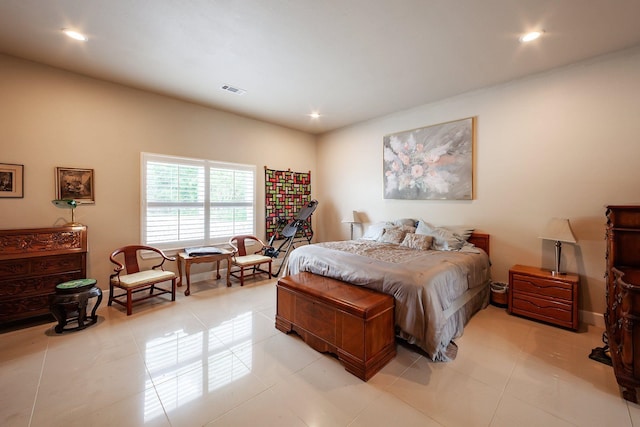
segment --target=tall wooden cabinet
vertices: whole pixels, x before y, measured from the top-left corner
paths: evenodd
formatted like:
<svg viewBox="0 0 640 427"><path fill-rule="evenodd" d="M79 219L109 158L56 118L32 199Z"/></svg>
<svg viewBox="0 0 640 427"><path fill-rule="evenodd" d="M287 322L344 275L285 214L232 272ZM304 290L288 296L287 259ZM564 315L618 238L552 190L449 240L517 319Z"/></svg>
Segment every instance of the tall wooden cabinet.
<svg viewBox="0 0 640 427"><path fill-rule="evenodd" d="M638 404L638 396L637 392L640 387L640 206L623 205L607 206L607 228L606 232L607 246L606 257L607 261L606 284L606 311L604 316L613 369L624 398Z"/></svg>
<svg viewBox="0 0 640 427"><path fill-rule="evenodd" d="M50 313L49 308L49 297L55 293L56 284L86 277L87 231L86 226L64 226L64 227L0 230L0 324Z"/></svg>

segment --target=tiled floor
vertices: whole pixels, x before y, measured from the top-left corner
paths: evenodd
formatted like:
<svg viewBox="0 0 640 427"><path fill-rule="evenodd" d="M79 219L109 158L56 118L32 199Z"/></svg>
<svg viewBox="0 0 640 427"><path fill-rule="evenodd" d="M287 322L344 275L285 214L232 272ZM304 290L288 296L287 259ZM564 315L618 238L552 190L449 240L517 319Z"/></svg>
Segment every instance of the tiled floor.
<svg viewBox="0 0 640 427"><path fill-rule="evenodd" d="M217 282L201 282L192 287L191 297L180 294L175 303L159 301L135 306L133 315L127 318L121 307L100 307L100 322L84 331L55 335L52 323L0 334L0 425L5 426L413 426L640 426L640 407L621 399L611 368L588 359L591 348L601 345L601 330L592 327L577 334L505 314L505 310L490 306L473 317L460 340L457 360L450 363L432 363L413 350L399 345L397 357L367 383L347 373L335 358L312 351L299 338L283 334L274 328L275 302L275 280L228 288Z"/></svg>

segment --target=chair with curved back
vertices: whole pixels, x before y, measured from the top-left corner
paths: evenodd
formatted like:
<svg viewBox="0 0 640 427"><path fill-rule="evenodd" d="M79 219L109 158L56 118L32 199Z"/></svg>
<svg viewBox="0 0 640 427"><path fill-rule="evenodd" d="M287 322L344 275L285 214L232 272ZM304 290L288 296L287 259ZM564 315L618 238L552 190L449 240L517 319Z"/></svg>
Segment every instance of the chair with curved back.
<svg viewBox="0 0 640 427"><path fill-rule="evenodd" d="M228 241L233 250L232 259L232 267L238 267L234 270L231 270L230 275L239 279L242 287L244 284L244 279L248 277L252 277L258 274L266 273L270 279L272 276L272 258L261 254L266 246L259 238L251 235L239 235L233 237ZM260 246L258 250L252 253L247 253L247 246L256 245ZM259 267L264 264L268 264L268 270L264 270ZM251 273L245 275L245 269L252 269Z"/></svg>
<svg viewBox="0 0 640 427"><path fill-rule="evenodd" d="M133 303L166 294L171 294L171 301L175 301L177 275L171 271L165 271L163 265L165 261L175 261L174 257L168 257L159 249L144 245L128 245L115 250L110 256L111 262L115 264L114 273L110 275L110 291L108 305L110 306L115 302L126 307L127 315L131 315ZM160 263L148 269L141 269L138 263L139 251L153 251L161 257ZM145 296L134 298L134 294L148 289L149 293ZM171 281L171 288L157 286L159 283ZM116 295L114 288L118 288L126 291Z"/></svg>

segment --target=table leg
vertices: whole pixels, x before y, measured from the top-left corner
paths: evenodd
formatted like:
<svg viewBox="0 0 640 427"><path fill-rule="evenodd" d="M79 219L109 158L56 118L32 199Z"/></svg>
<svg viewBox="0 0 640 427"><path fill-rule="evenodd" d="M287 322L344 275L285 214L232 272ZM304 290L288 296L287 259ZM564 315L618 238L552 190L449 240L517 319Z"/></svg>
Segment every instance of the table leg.
<svg viewBox="0 0 640 427"><path fill-rule="evenodd" d="M231 256L229 256L226 258L227 262L227 268L226 279L227 287L230 287L231 285L230 279L231 261Z"/></svg>
<svg viewBox="0 0 640 427"><path fill-rule="evenodd" d="M180 287L182 286L182 259L179 255L177 258L178 276L177 286Z"/></svg>
<svg viewBox="0 0 640 427"><path fill-rule="evenodd" d="M186 275L187 287L184 294L186 295L184 296L189 296L190 294L190 269L191 263L188 261L190 260L185 260L186 267L185 265Z"/></svg>
<svg viewBox="0 0 640 427"><path fill-rule="evenodd" d="M221 277L219 271L220 264L220 260L219 259L217 260L216 261L217 272L216 279L220 279Z"/></svg>

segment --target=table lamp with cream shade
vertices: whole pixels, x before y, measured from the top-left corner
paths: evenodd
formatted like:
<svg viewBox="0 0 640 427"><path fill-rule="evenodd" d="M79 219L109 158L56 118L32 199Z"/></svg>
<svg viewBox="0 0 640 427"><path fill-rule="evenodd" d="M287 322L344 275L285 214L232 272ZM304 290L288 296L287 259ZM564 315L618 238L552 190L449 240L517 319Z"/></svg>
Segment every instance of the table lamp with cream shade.
<svg viewBox="0 0 640 427"><path fill-rule="evenodd" d="M354 224L360 224L361 222L358 215L356 211L352 211L349 215L345 216L343 220L340 222L345 223L350 223L351 240L353 240L353 230Z"/></svg>
<svg viewBox="0 0 640 427"><path fill-rule="evenodd" d="M578 243L573 233L568 218L552 218L543 230L539 237L542 239L555 241L555 266L552 275L556 276L566 274L560 270L560 265L562 242L573 243Z"/></svg>

